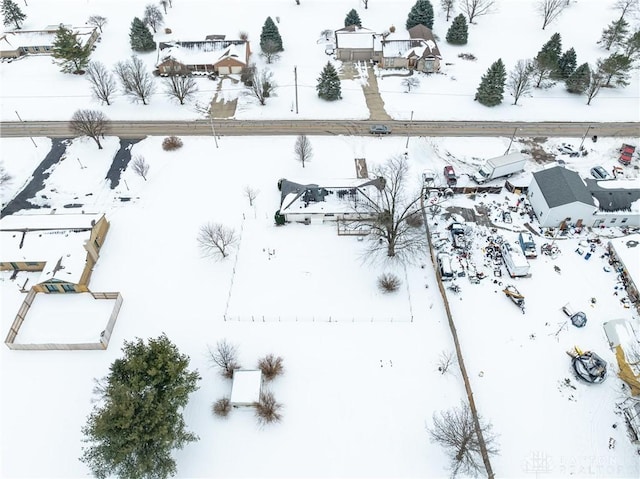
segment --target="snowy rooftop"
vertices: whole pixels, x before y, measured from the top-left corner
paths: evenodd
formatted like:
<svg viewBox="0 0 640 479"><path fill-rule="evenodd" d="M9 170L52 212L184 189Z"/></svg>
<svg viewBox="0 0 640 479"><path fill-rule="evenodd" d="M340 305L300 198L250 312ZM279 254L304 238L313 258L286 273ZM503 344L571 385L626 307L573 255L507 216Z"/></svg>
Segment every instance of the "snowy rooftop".
<svg viewBox="0 0 640 479"><path fill-rule="evenodd" d="M336 40L338 48L373 48L374 44L374 38L376 38L376 33L373 31L366 28L358 27L352 24L352 26L341 28L343 29L336 30Z"/></svg>
<svg viewBox="0 0 640 479"><path fill-rule="evenodd" d="M50 25L41 30L21 30L3 33L0 37L0 48L4 50L11 49L16 49L22 47L47 46L52 46L56 36L56 32L59 27L58 25ZM94 27L74 27L70 25L62 25L66 28L71 30L78 35L81 44L84 45L87 38L97 29Z"/></svg>
<svg viewBox="0 0 640 479"><path fill-rule="evenodd" d="M19 231L27 229L31 231L42 230L85 229L89 229L105 215L101 213L93 214L30 214L16 214L3 217L0 220L0 231Z"/></svg>
<svg viewBox="0 0 640 479"><path fill-rule="evenodd" d="M640 234L635 234L626 237L616 238L609 240L613 246L618 256L625 265L629 274L637 286L640 286L640 246L627 246L640 243Z"/></svg>
<svg viewBox="0 0 640 479"><path fill-rule="evenodd" d="M233 376L232 390L230 400L231 404L251 404L259 401L262 382L262 372L259 370L235 370Z"/></svg>
<svg viewBox="0 0 640 479"><path fill-rule="evenodd" d="M230 44L230 40L211 40L209 41L164 43L165 48L161 48L161 56L164 60L170 57L184 64L213 64L228 56L238 57L236 58L246 64L245 52L246 44L238 45Z"/></svg>

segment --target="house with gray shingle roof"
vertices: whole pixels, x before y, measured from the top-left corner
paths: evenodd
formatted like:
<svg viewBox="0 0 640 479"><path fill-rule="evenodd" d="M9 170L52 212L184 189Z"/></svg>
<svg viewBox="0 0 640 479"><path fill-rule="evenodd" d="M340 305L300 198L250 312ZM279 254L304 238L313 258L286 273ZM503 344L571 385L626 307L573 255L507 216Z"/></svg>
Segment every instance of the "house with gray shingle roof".
<svg viewBox="0 0 640 479"><path fill-rule="evenodd" d="M528 199L542 227L557 227L565 221L569 224L585 224L590 226L596 207L589 191L578 173L562 167L554 167L533 173L533 178L527 193Z"/></svg>
<svg viewBox="0 0 640 479"><path fill-rule="evenodd" d="M586 179L586 185L595 202L598 209L594 216L593 226L640 226L640 184L637 179L631 180L622 179L616 180L600 180Z"/></svg>

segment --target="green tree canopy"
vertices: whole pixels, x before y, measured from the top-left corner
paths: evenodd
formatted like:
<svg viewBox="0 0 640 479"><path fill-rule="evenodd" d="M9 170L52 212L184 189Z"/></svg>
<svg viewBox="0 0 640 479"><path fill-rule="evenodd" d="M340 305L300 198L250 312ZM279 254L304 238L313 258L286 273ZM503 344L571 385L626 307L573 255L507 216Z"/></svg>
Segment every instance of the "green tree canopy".
<svg viewBox="0 0 640 479"><path fill-rule="evenodd" d="M84 447L81 459L98 479L114 475L121 478L134 479L163 479L176 474L176 464L170 453L175 448L181 449L188 443L198 440L196 435L187 431L181 410L187 405L189 394L197 390L198 372L189 370L189 357L179 352L166 335L145 342L141 338L123 345L124 356L112 363L108 376L99 382L96 390L100 395L100 405L94 407L82 431L85 436L84 441L88 446Z"/></svg>
<svg viewBox="0 0 640 479"><path fill-rule="evenodd" d="M501 59L499 59L492 64L482 78L476 94L475 99L485 106L495 106L501 103L503 99L504 88L506 79L506 70L504 64Z"/></svg>
<svg viewBox="0 0 640 479"><path fill-rule="evenodd" d="M454 18L446 36L446 41L451 44L458 45L463 45L467 43L468 39L468 27L467 23L466 18L463 14L460 14Z"/></svg>
<svg viewBox="0 0 640 479"><path fill-rule="evenodd" d="M26 18L26 16L21 10L18 4L17 4L12 0L3 0L2 3L1 10L3 17L3 22L5 26L15 24L16 29L20 29L22 24Z"/></svg>
<svg viewBox="0 0 640 479"><path fill-rule="evenodd" d="M262 29L260 37L260 45L262 50L267 50L275 53L283 51L283 46L282 39L277 26L273 21L271 17L267 17Z"/></svg>
<svg viewBox="0 0 640 479"><path fill-rule="evenodd" d="M155 50L156 44L150 31L143 21L137 17L135 17L132 22L130 30L130 42L131 48L135 51L143 52Z"/></svg>
<svg viewBox="0 0 640 479"><path fill-rule="evenodd" d="M434 19L433 6L429 0L417 0L415 4L410 11L406 23L407 30L417 25L422 24L429 28L432 28Z"/></svg>
<svg viewBox="0 0 640 479"><path fill-rule="evenodd" d="M558 62L557 77L561 79L565 80L575 71L577 64L577 57L574 48L570 48L570 49L563 53Z"/></svg>
<svg viewBox="0 0 640 479"><path fill-rule="evenodd" d="M341 83L337 72L332 64L328 62L323 69L317 83L316 89L320 98L330 101L341 99Z"/></svg>
<svg viewBox="0 0 640 479"><path fill-rule="evenodd" d="M590 82L591 71L588 63L583 63L568 77L565 83L567 91L574 93L581 94L585 92L589 86Z"/></svg>
<svg viewBox="0 0 640 479"><path fill-rule="evenodd" d="M355 26L361 27L361 20L358 13L355 9L351 9L353 10L349 11L345 18L344 24L346 28L347 27L353 25L357 25Z"/></svg>
<svg viewBox="0 0 640 479"><path fill-rule="evenodd" d="M89 58L91 51L89 44L83 46L77 34L61 25L56 33L55 41L53 42L52 55L57 64L61 66L61 70L66 73L77 73L83 70L89 62Z"/></svg>

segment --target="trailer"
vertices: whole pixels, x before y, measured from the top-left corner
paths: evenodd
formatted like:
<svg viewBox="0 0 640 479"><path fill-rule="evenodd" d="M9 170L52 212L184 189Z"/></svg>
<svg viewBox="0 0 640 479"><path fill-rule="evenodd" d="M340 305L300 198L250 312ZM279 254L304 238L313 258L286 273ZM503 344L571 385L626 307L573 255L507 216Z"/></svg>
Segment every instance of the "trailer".
<svg viewBox="0 0 640 479"><path fill-rule="evenodd" d="M510 176L515 173L522 171L526 163L527 159L522 153L512 153L487 160L487 162L471 176L476 183L481 184L502 177Z"/></svg>
<svg viewBox="0 0 640 479"><path fill-rule="evenodd" d="M530 265L526 258L519 248L512 248L510 244L504 241L501 246L501 251L504 262L508 272L511 277L520 277L529 275Z"/></svg>

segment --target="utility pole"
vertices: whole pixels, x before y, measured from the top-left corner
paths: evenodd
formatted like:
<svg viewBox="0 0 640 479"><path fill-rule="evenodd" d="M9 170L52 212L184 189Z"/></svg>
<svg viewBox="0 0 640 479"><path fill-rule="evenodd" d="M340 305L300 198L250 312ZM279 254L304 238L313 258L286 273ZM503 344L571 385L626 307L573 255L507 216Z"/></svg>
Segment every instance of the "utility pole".
<svg viewBox="0 0 640 479"><path fill-rule="evenodd" d="M409 136L413 118L414 112L415 111L411 111L410 121L409 126L409 128L407 132L407 138L406 142L405 149L408 149L409 140Z"/></svg>
<svg viewBox="0 0 640 479"><path fill-rule="evenodd" d="M585 139L589 132L592 127L592 125L589 125L585 133L582 138L579 148L579 151L581 151L583 147L583 142L584 144Z"/></svg>
<svg viewBox="0 0 640 479"><path fill-rule="evenodd" d="M296 114L298 114L298 94L297 75L297 66L294 66L294 73L295 93L295 104Z"/></svg>
<svg viewBox="0 0 640 479"><path fill-rule="evenodd" d="M513 133L508 147L505 153L506 156L508 154L514 140L516 133L518 129L519 128L515 128Z"/></svg>
<svg viewBox="0 0 640 479"><path fill-rule="evenodd" d="M20 122L24 122L23 121L19 114L17 110L14 110ZM33 137L29 136L29 137L32 142L34 146L35 147L37 148L38 146L34 140Z"/></svg>
<svg viewBox="0 0 640 479"><path fill-rule="evenodd" d="M211 118L211 114L209 114L210 125L211 127L214 140L216 148L219 148L217 140L217 138L214 126L212 116Z"/></svg>

